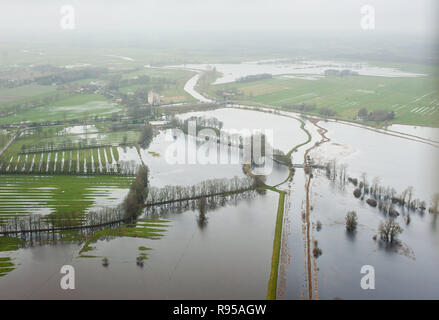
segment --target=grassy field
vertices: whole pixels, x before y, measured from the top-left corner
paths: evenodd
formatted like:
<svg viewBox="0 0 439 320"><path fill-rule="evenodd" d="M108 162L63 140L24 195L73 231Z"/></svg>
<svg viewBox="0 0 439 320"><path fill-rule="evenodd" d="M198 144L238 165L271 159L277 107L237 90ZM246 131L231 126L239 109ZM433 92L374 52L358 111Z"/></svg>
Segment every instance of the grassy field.
<svg viewBox="0 0 439 320"><path fill-rule="evenodd" d="M79 250L80 257L100 257L98 256L83 255L86 253L96 249L96 248L91 245L104 238L113 237L128 237L148 239L152 239L157 240L164 236L165 231L171 221L159 219L155 220L148 219L138 219L136 224L123 226L115 228L108 228L95 232L91 238L86 241L80 251ZM150 250L152 249L142 246L138 248L140 252L138 260L147 260L147 255L144 251Z"/></svg>
<svg viewBox="0 0 439 320"><path fill-rule="evenodd" d="M0 187L0 222L5 219L17 216L25 216L29 214L36 213L48 214L49 213L84 213L98 201L116 205L120 203L122 199L115 198L115 194L120 194L120 190L127 190L132 181L132 177L98 176L45 175L2 175L2 184Z"/></svg>
<svg viewBox="0 0 439 320"><path fill-rule="evenodd" d="M33 85L26 85L14 88L0 88L0 107L7 103L15 103L26 100L26 98L35 97L43 97L49 94L56 93L56 87L52 86L46 86L31 84Z"/></svg>
<svg viewBox="0 0 439 320"><path fill-rule="evenodd" d="M0 150L9 142L12 137L12 134L8 132L1 132L0 130Z"/></svg>
<svg viewBox="0 0 439 320"><path fill-rule="evenodd" d="M92 118L93 116L108 115L107 116L113 112L120 111L121 107L107 100L102 95L92 94L80 95L78 94L55 102L42 107L33 108L15 115L0 118L0 123L15 123L25 121L36 122L49 121Z"/></svg>
<svg viewBox="0 0 439 320"><path fill-rule="evenodd" d="M269 280L268 284L267 295L267 300L276 300L278 274L280 255L281 244L282 230L284 210L285 196L285 192L280 191L279 194L279 198L277 214L276 221L275 236L273 242L273 249L271 265L271 271Z"/></svg>
<svg viewBox="0 0 439 320"><path fill-rule="evenodd" d="M317 108L326 107L335 111L338 117L350 120L355 118L360 108L364 107L371 111L380 109L396 112L395 123L432 126L439 126L439 92L438 88L439 76L431 76L412 78L394 78L363 76L339 77L327 77L316 80L292 79L279 76L272 79L243 83L238 83L210 86L208 91L209 95L216 95L217 90L234 88L240 92L239 100L247 101L276 106L297 105L303 103L315 105Z"/></svg>
<svg viewBox="0 0 439 320"><path fill-rule="evenodd" d="M0 277L4 276L8 273L12 271L16 268L15 266L14 259L9 256L8 253L19 249L20 245L22 245L24 241L20 239L12 237L6 237L0 236Z"/></svg>

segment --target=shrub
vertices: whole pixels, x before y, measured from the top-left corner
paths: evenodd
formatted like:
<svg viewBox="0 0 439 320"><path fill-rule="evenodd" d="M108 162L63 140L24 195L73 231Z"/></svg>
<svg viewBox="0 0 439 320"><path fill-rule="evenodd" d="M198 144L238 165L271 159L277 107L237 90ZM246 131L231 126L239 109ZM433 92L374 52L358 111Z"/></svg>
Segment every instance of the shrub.
<svg viewBox="0 0 439 320"><path fill-rule="evenodd" d="M377 206L377 201L375 199L371 198L370 198L366 200L366 204L367 202L370 206L375 207Z"/></svg>
<svg viewBox="0 0 439 320"><path fill-rule="evenodd" d="M316 246L313 249L313 255L316 259L317 258L321 255L322 255L322 250Z"/></svg>
<svg viewBox="0 0 439 320"><path fill-rule="evenodd" d="M349 183L350 182L355 186L359 185L358 184L358 179L356 178L348 178Z"/></svg>
<svg viewBox="0 0 439 320"><path fill-rule="evenodd" d="M351 211L349 212L348 212L345 218L346 224L346 229L349 231L355 231L358 223L358 220L357 215L355 211Z"/></svg>
<svg viewBox="0 0 439 320"><path fill-rule="evenodd" d="M321 221L317 221L316 226L316 230L319 231L321 230L322 226L322 225Z"/></svg>
<svg viewBox="0 0 439 320"><path fill-rule="evenodd" d="M396 217L400 215L400 213L392 207L389 209L389 215L392 217Z"/></svg>

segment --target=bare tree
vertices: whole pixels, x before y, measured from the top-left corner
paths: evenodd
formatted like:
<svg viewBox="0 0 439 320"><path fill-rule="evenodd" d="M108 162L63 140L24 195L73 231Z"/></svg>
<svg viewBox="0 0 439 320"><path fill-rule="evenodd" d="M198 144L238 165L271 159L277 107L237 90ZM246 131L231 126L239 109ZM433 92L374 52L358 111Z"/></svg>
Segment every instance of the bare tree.
<svg viewBox="0 0 439 320"><path fill-rule="evenodd" d="M378 229L381 239L387 242L394 242L394 241L399 234L403 232L403 230L399 225L394 219L388 219L384 222L381 222Z"/></svg>
<svg viewBox="0 0 439 320"><path fill-rule="evenodd" d="M432 213L438 214L439 212L439 193L437 193L432 196L430 207L429 210Z"/></svg>
<svg viewBox="0 0 439 320"><path fill-rule="evenodd" d="M410 186L406 188L408 200L407 203L407 208L409 209L411 208L411 204L413 195L413 192L414 190L412 186Z"/></svg>

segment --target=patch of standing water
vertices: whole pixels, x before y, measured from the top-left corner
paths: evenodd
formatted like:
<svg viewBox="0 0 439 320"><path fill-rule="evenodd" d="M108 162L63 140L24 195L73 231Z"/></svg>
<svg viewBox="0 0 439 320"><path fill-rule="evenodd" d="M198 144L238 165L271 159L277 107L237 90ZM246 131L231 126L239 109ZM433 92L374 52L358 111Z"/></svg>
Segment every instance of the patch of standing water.
<svg viewBox="0 0 439 320"><path fill-rule="evenodd" d="M387 130L402 133L419 137L439 143L439 128L426 127L418 126L414 126L404 125L394 124L387 127Z"/></svg>
<svg viewBox="0 0 439 320"><path fill-rule="evenodd" d="M93 125L77 125L79 126L74 126L68 127L64 129L58 133L60 135L77 134L94 133L98 131L96 127Z"/></svg>

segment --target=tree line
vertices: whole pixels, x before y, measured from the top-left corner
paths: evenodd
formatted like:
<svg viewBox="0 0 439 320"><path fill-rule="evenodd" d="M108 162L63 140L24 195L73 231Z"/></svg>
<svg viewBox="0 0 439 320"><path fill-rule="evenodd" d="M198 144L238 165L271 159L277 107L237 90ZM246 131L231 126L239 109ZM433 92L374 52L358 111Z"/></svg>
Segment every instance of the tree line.
<svg viewBox="0 0 439 320"><path fill-rule="evenodd" d="M74 213L61 213L46 215L31 215L23 217L15 217L2 222L0 226L0 233L53 232L71 229L93 228L118 223L134 221L145 207L150 211L179 210L183 208L198 208L200 203L206 201L203 205L207 208L213 209L218 206L223 205L228 201L241 199L250 196L255 189L256 183L254 179L249 177L240 178L207 180L193 186L166 186L162 188L149 187L149 170L147 166L140 166L135 178L130 186L128 193L120 205L113 208L106 207L91 211L87 214L81 215ZM199 200L203 198L207 200Z"/></svg>
<svg viewBox="0 0 439 320"><path fill-rule="evenodd" d="M345 164L337 165L337 161L333 160L326 163L326 174L329 179L334 182L338 182L340 187L344 188L345 184L349 182L355 187L353 194L355 197L366 201L371 207L377 207L382 212L391 216L398 216L399 212L396 210L396 206L409 211L415 211L424 212L427 208L427 201L414 197L414 188L410 185L399 193L392 187L381 186L379 177L374 178L370 184L367 178L367 174L363 173L360 178L349 177L347 173L347 167ZM439 213L439 192L432 196L430 203L429 212L434 213Z"/></svg>
<svg viewBox="0 0 439 320"><path fill-rule="evenodd" d="M239 192L254 189L255 187L255 182L253 178L249 177L238 178L237 176L231 179L215 179L207 180L191 186L166 186L162 188L150 187L146 201L146 206L149 206L171 202L175 202L201 198L202 197L212 197Z"/></svg>

